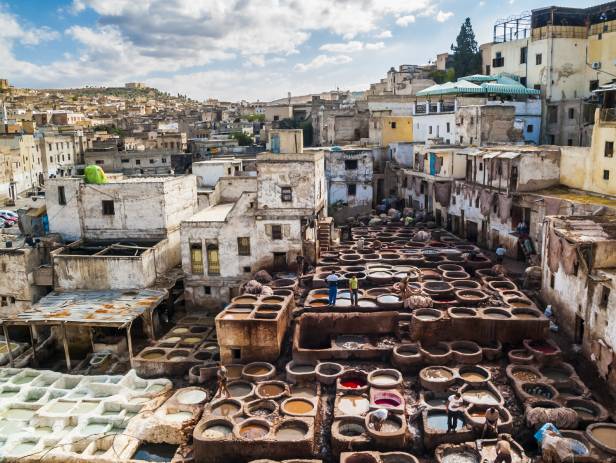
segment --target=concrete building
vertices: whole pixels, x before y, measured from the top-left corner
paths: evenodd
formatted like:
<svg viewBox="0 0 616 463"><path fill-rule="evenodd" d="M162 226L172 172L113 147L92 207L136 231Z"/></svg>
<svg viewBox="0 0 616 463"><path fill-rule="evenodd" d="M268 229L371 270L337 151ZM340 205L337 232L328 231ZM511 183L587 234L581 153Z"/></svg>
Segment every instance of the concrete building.
<svg viewBox="0 0 616 463"><path fill-rule="evenodd" d="M0 186L0 196L14 200L18 195L28 190L34 189L40 186L44 181L43 166L40 153L36 148L37 145L33 136L28 134L6 134L0 136L0 152L4 166L5 175Z"/></svg>
<svg viewBox="0 0 616 463"><path fill-rule="evenodd" d="M106 172L111 172L135 175L165 175L173 174L172 161L173 152L165 151L148 150L142 151L119 150L114 146L106 149L97 149L87 150L84 156L86 165L93 164L100 166Z"/></svg>
<svg viewBox="0 0 616 463"><path fill-rule="evenodd" d="M601 377L606 380L612 390L616 392L616 369L613 362L616 349L616 313L613 309L616 305L616 217L612 215L604 216L560 216L548 217L544 228L542 260L542 284L541 295L544 301L552 305L560 329L571 338L572 342L581 346L585 357L595 364Z"/></svg>
<svg viewBox="0 0 616 463"><path fill-rule="evenodd" d="M161 151L186 152L188 147L187 140L187 134L184 132L158 132L156 139L156 149Z"/></svg>
<svg viewBox="0 0 616 463"><path fill-rule="evenodd" d="M542 143L576 146L590 146L594 111L593 102L587 100L593 90L613 79L616 72L616 65L612 57L612 51L616 45L616 6L611 2L585 8L569 8L552 6L533 10L530 15L522 15L497 22L494 27L495 33L490 49L489 65L484 62L484 67L490 66L490 73L506 73L518 76L525 86L541 90L544 103Z"/></svg>
<svg viewBox="0 0 616 463"><path fill-rule="evenodd" d="M51 285L51 267L49 263L49 247L41 245L34 248L25 244L23 237L9 237L12 239L5 241L8 236L4 235L0 245L0 312L3 316L16 314L29 308L43 296L49 292Z"/></svg>
<svg viewBox="0 0 616 463"><path fill-rule="evenodd" d="M293 106L289 104L281 104L279 105L267 105L264 109L265 121L270 122L279 121L285 119L293 119Z"/></svg>
<svg viewBox="0 0 616 463"><path fill-rule="evenodd" d="M49 180L46 197L50 232L59 233L64 240L74 243L52 252L54 275L54 287L59 290L87 290L145 288L150 286L172 268L180 263L180 221L192 216L197 211L197 198L195 176L178 177L113 178L104 184L94 185L84 183L82 178L58 178Z"/></svg>
<svg viewBox="0 0 616 463"><path fill-rule="evenodd" d="M325 173L327 184L329 215L335 219L336 223L343 223L346 218L370 212L373 206L373 184L375 156L373 148L363 148L351 146L324 149L325 157Z"/></svg>
<svg viewBox="0 0 616 463"><path fill-rule="evenodd" d="M242 159L232 158L224 158L222 159L216 159L205 161L201 161L192 163L192 173L196 176L197 182L197 186L200 188L208 188L213 189L216 185L221 177L233 176L243 171L243 163Z"/></svg>
<svg viewBox="0 0 616 463"><path fill-rule="evenodd" d="M402 142L413 142L413 117L406 116L374 115L370 118L369 125L369 137L370 143L385 147L391 143Z"/></svg>
<svg viewBox="0 0 616 463"><path fill-rule="evenodd" d="M301 131L280 131L270 133L270 145L277 147L279 152L265 152L257 156L257 176L226 176L220 178L211 197L211 206L201 211L191 218L183 221L181 242L182 254L182 265L185 275L185 296L187 305L192 308L218 309L232 297L238 294L240 285L251 277L252 273L260 269L277 270L294 269L296 256L301 254L314 263L317 254L316 225L318 219L324 216L327 206L324 156L321 150L304 151L301 142ZM296 152L288 152L297 142L300 143Z"/></svg>
<svg viewBox="0 0 616 463"><path fill-rule="evenodd" d="M523 141L523 128L515 128L515 107L511 106L481 105L460 107L456 113L455 118L456 130L458 139L456 141L461 145L472 145L479 146L490 143L506 143L519 142Z"/></svg>
<svg viewBox="0 0 616 463"><path fill-rule="evenodd" d="M58 176L70 176L76 173L75 166L78 162L79 158L79 145L74 136L42 132L35 136L36 145L36 149L39 153L42 160L44 176L46 179Z"/></svg>

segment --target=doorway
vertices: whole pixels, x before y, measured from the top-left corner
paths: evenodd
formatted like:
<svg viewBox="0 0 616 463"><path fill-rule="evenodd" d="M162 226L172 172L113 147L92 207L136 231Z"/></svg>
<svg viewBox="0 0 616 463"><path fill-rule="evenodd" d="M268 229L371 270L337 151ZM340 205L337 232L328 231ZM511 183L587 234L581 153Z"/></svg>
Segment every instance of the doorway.
<svg viewBox="0 0 616 463"><path fill-rule="evenodd" d="M273 269L276 271L281 271L286 270L287 266L287 254L283 252L274 252L273 255Z"/></svg>
<svg viewBox="0 0 616 463"><path fill-rule="evenodd" d="M584 336L585 324L584 320L578 315L576 313L575 324L574 343L580 345L583 343Z"/></svg>

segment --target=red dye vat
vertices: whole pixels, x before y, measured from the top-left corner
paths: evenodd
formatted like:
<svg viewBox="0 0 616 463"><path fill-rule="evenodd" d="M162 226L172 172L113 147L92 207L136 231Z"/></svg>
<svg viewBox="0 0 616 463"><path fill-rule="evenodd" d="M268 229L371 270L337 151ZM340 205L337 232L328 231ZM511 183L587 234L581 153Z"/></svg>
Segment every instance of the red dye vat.
<svg viewBox="0 0 616 463"><path fill-rule="evenodd" d="M347 379L349 380L345 380L341 381L341 385L346 388L353 389L363 387L366 383L358 379Z"/></svg>
<svg viewBox="0 0 616 463"><path fill-rule="evenodd" d="M534 349L546 354L552 354L557 352L557 350L552 346L548 344L540 343L534 343L530 346Z"/></svg>
<svg viewBox="0 0 616 463"><path fill-rule="evenodd" d="M382 399L377 399L374 401L376 405L384 406L389 407L396 407L400 405L400 402L394 399L386 398L380 398Z"/></svg>

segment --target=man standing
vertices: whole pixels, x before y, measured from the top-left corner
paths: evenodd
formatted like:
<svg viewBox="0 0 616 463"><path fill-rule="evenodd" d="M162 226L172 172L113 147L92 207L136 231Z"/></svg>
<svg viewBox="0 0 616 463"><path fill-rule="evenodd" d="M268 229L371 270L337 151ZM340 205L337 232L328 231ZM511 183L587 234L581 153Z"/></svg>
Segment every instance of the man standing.
<svg viewBox="0 0 616 463"><path fill-rule="evenodd" d="M329 274L326 279L328 286L328 296L329 306L335 305L337 296L337 287L339 278L332 269L330 276Z"/></svg>
<svg viewBox="0 0 616 463"><path fill-rule="evenodd" d="M459 392L455 392L453 395L449 396L447 403L447 408L448 428L447 432L455 432L458 424L458 419L463 420L463 410L464 400Z"/></svg>
<svg viewBox="0 0 616 463"><path fill-rule="evenodd" d="M215 397L226 398L230 397L230 393L227 386L228 378L228 374L227 370L225 366L221 365L217 373L218 384L218 388Z"/></svg>
<svg viewBox="0 0 616 463"><path fill-rule="evenodd" d="M351 304L356 307L357 307L358 303L358 280L356 274L353 274L349 280L349 287L351 298Z"/></svg>
<svg viewBox="0 0 616 463"><path fill-rule="evenodd" d="M506 250L500 243L495 250L497 264L502 264L503 262L504 257L506 253Z"/></svg>

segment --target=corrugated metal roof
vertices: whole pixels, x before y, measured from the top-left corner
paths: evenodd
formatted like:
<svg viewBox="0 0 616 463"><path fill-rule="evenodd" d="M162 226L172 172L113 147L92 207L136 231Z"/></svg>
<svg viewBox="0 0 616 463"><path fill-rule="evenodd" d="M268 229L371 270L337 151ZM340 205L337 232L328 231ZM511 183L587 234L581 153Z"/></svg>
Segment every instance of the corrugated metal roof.
<svg viewBox="0 0 616 463"><path fill-rule="evenodd" d="M501 154L500 153L499 158L508 159L513 159L517 158L522 154L518 152L505 152Z"/></svg>
<svg viewBox="0 0 616 463"><path fill-rule="evenodd" d="M484 83L480 85L486 93L496 94L511 95L538 95L541 93L539 90L531 89L527 88L520 84L511 84L489 83Z"/></svg>
<svg viewBox="0 0 616 463"><path fill-rule="evenodd" d="M496 157L502 153L498 151L491 151L493 152L488 152L483 155L483 159L490 159Z"/></svg>

